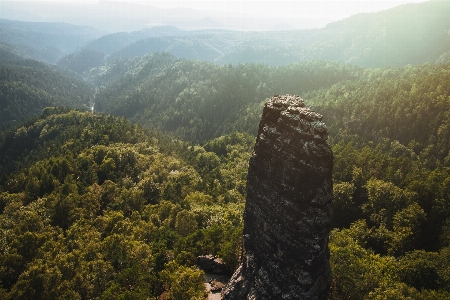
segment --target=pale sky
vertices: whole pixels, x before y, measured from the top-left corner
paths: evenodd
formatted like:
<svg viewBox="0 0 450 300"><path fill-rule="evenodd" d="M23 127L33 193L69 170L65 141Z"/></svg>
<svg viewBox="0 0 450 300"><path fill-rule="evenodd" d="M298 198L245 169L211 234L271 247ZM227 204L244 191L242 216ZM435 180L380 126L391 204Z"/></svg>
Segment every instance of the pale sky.
<svg viewBox="0 0 450 300"><path fill-rule="evenodd" d="M313 1L309 0L287 1L280 0L264 1L208 0L210 1L183 0L173 1L174 0L162 1L128 0L117 0L114 2L125 2L143 4L161 8L192 8L201 11L210 11L231 12L253 16L285 16L289 18L306 16L311 17L325 17L334 20L339 20L361 12L374 12L383 10L397 6L404 3L412 3L425 2L425 0L403 0L381 1L365 0L355 1L341 0ZM98 3L98 0L24 0L27 2L56 2L79 3Z"/></svg>

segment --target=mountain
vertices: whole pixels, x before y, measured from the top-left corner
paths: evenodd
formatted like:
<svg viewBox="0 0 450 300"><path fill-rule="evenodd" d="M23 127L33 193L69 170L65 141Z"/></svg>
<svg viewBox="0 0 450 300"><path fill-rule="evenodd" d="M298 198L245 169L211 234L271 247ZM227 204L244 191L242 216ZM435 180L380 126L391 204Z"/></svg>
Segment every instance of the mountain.
<svg viewBox="0 0 450 300"><path fill-rule="evenodd" d="M59 59L56 63L56 65L62 68L66 68L70 70L74 71L80 74L82 74L87 71L88 71L92 68L97 67L103 64L105 55L103 52L94 50L86 49L82 49L72 53L66 56Z"/></svg>
<svg viewBox="0 0 450 300"><path fill-rule="evenodd" d="M82 80L74 78L72 74L64 73L54 67L32 60L12 60L8 61L0 61L0 91L1 95L0 100L0 129L3 130L19 124L34 116L39 115L44 108L50 106L62 106L83 108L87 108L92 105L94 90L91 86Z"/></svg>
<svg viewBox="0 0 450 300"><path fill-rule="evenodd" d="M91 50L95 50L104 52L106 54L110 54L128 46L133 43L151 37L155 38L160 37L189 35L189 33L172 26L157 26L148 29L144 29L137 31L129 32L121 32L110 34L105 35L98 38L86 44L84 48Z"/></svg>
<svg viewBox="0 0 450 300"><path fill-rule="evenodd" d="M262 34L257 38L247 40L236 48L217 59L217 63L243 63L256 62L274 65L283 64L312 59L329 60L350 63L365 67L401 66L409 64L433 63L448 56L448 50L450 46L450 39L448 33L450 29L450 19L446 17L450 12L450 3L446 1L429 1L415 4L406 4L387 10L375 13L355 15L344 20L328 24L325 28L269 34Z"/></svg>
<svg viewBox="0 0 450 300"><path fill-rule="evenodd" d="M101 32L92 28L77 26L66 23L26 22L0 19L0 42L22 49L29 57L49 63L56 63L57 60L64 55L72 52L86 43L101 36Z"/></svg>
<svg viewBox="0 0 450 300"><path fill-rule="evenodd" d="M96 98L96 109L103 112L124 116L145 126L172 133L183 139L198 142L217 137L235 130L256 133L259 114L260 105L269 95L284 92L294 94L302 94L316 89L328 87L342 80L356 78L361 70L355 67L336 63L313 61L281 67L271 67L260 65L221 66L205 62L179 59L169 54L156 53L130 59L122 59L113 61L90 71L88 80L99 88Z"/></svg>
<svg viewBox="0 0 450 300"><path fill-rule="evenodd" d="M436 65L426 64L414 67L377 69L366 72L355 81L343 81L326 90L319 91L313 98L314 103L322 108L322 112L333 125L329 126L330 132L333 132L333 136L339 136L339 132L344 130L349 134L356 134L364 137L375 143L384 138L398 141L403 145L410 145L418 155L422 155L429 166L433 168L442 164L446 165L450 162L448 137L450 125L448 121L450 114L450 105L448 101L450 90L449 86L450 78L449 74L450 63Z"/></svg>
<svg viewBox="0 0 450 300"><path fill-rule="evenodd" d="M426 62L434 63L442 55L447 52L450 46L450 39L448 33L450 29L450 21L446 16L450 10L450 2L437 0L414 4L406 4L377 13L355 15L343 21L330 24L320 32L325 34L321 37L335 47L334 51L346 53L345 58L347 62L369 67L392 66L403 66L409 64L418 64Z"/></svg>
<svg viewBox="0 0 450 300"><path fill-rule="evenodd" d="M278 274L277 266L314 265L314 256L298 262L299 252L274 241L314 246L309 250L328 252L318 236L297 240L301 230L318 220L331 221L328 248L332 280L327 299L450 299L450 58L448 1L428 1L371 14L360 14L318 30L266 32L239 32L223 30L191 30L163 27L86 38L86 43L71 50L63 45L76 45L63 38L59 44L57 23L5 22L0 31L6 41L0 44L0 299L206 299L204 273L196 268L197 256L214 257L228 273L238 268L244 250L248 267L260 266L257 285ZM332 213L319 211L320 204L296 202L289 207L305 206L312 213L293 224L284 194L291 192L297 197L324 178L293 174L283 168L304 163L315 153L312 163L320 162L321 156L305 130L329 145L333 151L332 191L318 192L317 198L331 200ZM255 140L264 105L269 97L282 94L300 95L311 110L305 111L292 107L262 125L259 146L270 140L283 143L270 150L270 159L259 160ZM258 206L251 212L272 218L260 217L248 227L265 241L257 262L253 261L242 234L244 204L259 183L262 197L272 203ZM297 139L277 135L287 127L293 136L308 139L299 149L289 152ZM310 285L312 276L294 271L280 274ZM263 181L255 177L247 181L250 160L260 176L275 174ZM58 59L58 67L29 58ZM34 18L50 6L42 5L26 17ZM294 225L299 234L276 229ZM74 26L74 40L84 30ZM280 122L280 130L270 127L273 120ZM263 287L274 287L270 293L281 295L270 282ZM33 39L34 26L43 30ZM164 52L144 53L158 47ZM329 133L327 138L319 114ZM287 211L279 216L276 212L279 208ZM270 191L279 191L278 196L269 195Z"/></svg>
<svg viewBox="0 0 450 300"><path fill-rule="evenodd" d="M155 7L151 5L133 4L128 2L112 1L100 1L96 3L79 3L45 2L41 1L38 5L34 2L20 1L1 1L0 6L0 18L19 20L29 22L65 22L83 26L88 26L112 33L119 32L129 32L156 26L173 26L188 30L196 30L217 28L229 30L254 31L271 30L272 24L267 22L267 16L251 15L220 11L200 11L188 8L170 8L164 9ZM269 18L274 24L288 23L295 28L316 28L323 27L330 21L326 19L310 17L299 19L273 15Z"/></svg>
<svg viewBox="0 0 450 300"><path fill-rule="evenodd" d="M8 61L11 60L29 59L30 58L21 48L23 47L15 47L11 45L8 44L0 43L0 60Z"/></svg>
<svg viewBox="0 0 450 300"><path fill-rule="evenodd" d="M204 273L195 267L196 257L205 253L223 256L223 265L232 270L239 259L234 249L240 242L243 188L246 172L245 166L250 154L253 137L237 133L214 144L226 143L228 152L221 159L213 152L208 152L200 145L193 147L156 132L150 132L121 118L62 108L46 108L40 116L21 126L0 134L0 233L7 238L1 246L0 263L0 294L3 299L69 298L73 299L129 297L133 299L156 298L167 292L174 299L201 299L205 294ZM179 275L187 280L179 283ZM223 174L218 182L217 174ZM77 263L70 263L76 257Z"/></svg>
<svg viewBox="0 0 450 300"><path fill-rule="evenodd" d="M450 21L447 17L450 12L450 4L445 1L429 1L416 4L407 4L376 13L355 15L344 20L332 23L323 28L306 30L268 32L250 32L215 30L186 31L170 27L159 27L127 33L123 32L104 36L89 43L82 49L97 50L105 53L104 60L109 61L118 58L131 58L153 52L166 52L182 58L214 62L221 65L247 63L260 63L272 66L286 65L313 59L343 62L365 67L404 66L410 64L418 65L427 62L446 62L449 58L450 39L448 33L450 29ZM71 60L67 55L63 60Z"/></svg>
<svg viewBox="0 0 450 300"><path fill-rule="evenodd" d="M181 58L214 62L221 55L223 50L219 45L224 44L225 41L216 39L213 35L202 35L189 37L161 38L150 38L141 40L110 54L107 58L108 60L112 60L116 58L130 58L138 56L142 56L148 53L161 52L166 52Z"/></svg>
<svg viewBox="0 0 450 300"><path fill-rule="evenodd" d="M4 20L0 22L0 42L9 45L28 57L70 68L81 74L97 66L102 61L110 61L117 58L130 58L144 55L151 52L167 52L181 58L209 61L219 64L261 63L273 66L284 65L314 59L335 61L349 63L365 67L403 66L407 65L448 61L450 44L449 34L450 22L447 16L450 12L450 4L445 1L430 1L416 4L407 4L376 13L355 15L344 20L332 23L323 28L306 30L266 32L247 32L212 29L208 30L184 30L171 26L160 26L129 32L120 32L104 35L94 29L61 23L33 23ZM99 51L103 53L103 58L83 60L81 68L80 64L81 54L88 52L80 50ZM118 9L122 6L117 3L112 6Z"/></svg>

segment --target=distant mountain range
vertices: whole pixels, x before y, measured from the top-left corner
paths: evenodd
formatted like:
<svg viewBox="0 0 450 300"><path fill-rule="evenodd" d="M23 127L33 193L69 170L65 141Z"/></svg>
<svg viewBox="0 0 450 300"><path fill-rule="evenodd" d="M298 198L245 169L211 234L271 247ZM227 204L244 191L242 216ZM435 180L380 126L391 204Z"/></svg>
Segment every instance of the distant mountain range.
<svg viewBox="0 0 450 300"><path fill-rule="evenodd" d="M63 56L74 51L81 46L94 39L101 37L105 33L91 27L81 26L64 23L30 22L18 21L14 20L0 19L0 43L4 45L9 44L1 48L8 48L17 55L26 58L30 58L54 64Z"/></svg>
<svg viewBox="0 0 450 300"><path fill-rule="evenodd" d="M332 20L324 18L304 18L296 20L273 16L270 23L262 17L249 16L213 11L203 12L192 9L181 8L171 9L163 9L152 6L111 1L101 1L96 4L75 3L65 4L58 2L32 2L2 1L0 5L0 18L34 22L66 22L78 25L93 27L110 32L133 31L156 26L174 26L188 30L211 29L243 30L248 31L275 30L281 26L291 29L295 28L299 29L323 27Z"/></svg>
<svg viewBox="0 0 450 300"><path fill-rule="evenodd" d="M34 59L70 68L80 74L111 60L119 58L132 58L154 52L166 52L182 58L214 62L220 64L259 63L275 66L314 59L344 62L366 67L401 66L412 64L444 62L450 58L450 2L435 0L416 4L407 4L376 13L355 15L344 20L331 23L324 28L303 30L269 31L260 32L252 31L238 31L218 29L198 30L184 30L174 26L157 26L145 28L144 19L140 19L141 14L137 14L132 23L126 23L127 15L143 6L132 6L127 7L115 2L101 2L85 12L82 17L92 21L92 27L99 23L110 23L108 15L114 15L118 10L123 9L123 17L116 21L142 29L129 32L123 31L110 34L90 27L56 22L60 19L53 17L53 23L0 20L0 41L3 45L0 52L3 57L17 56ZM187 23L195 27L203 21L212 26L218 21L206 18L197 12L191 10L176 21L183 27ZM160 9L144 6L147 17L158 21L156 14L169 13ZM82 6L72 5L73 13L66 16L65 22L83 23L85 21L71 19ZM8 15L8 10L1 9L0 15ZM285 29L290 24L283 24L279 29ZM1 2L1 7L7 6L9 2ZM14 7L16 12L21 8L21 4ZM36 14L44 8L39 6L36 10ZM50 7L47 15L53 14ZM95 10L102 8L102 13ZM170 14L178 14L174 10ZM88 56L95 53L94 58Z"/></svg>

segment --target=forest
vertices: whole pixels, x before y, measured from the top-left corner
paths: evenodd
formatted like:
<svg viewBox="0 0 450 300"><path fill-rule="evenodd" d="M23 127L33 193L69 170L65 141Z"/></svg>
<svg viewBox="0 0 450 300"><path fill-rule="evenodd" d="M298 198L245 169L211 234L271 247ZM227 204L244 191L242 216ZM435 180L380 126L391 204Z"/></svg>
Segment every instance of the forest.
<svg viewBox="0 0 450 300"><path fill-rule="evenodd" d="M263 105L274 94L299 94L308 106L324 116L334 157L333 180L333 224L329 242L333 279L328 299L450 299L450 67L448 37L437 48L432 42L419 44L426 49L412 60L397 61L401 53L386 51L378 60L372 55L370 63L337 59L300 59L296 62L274 65L257 62L222 63L178 57L166 51L104 58L101 49L77 49L54 65L24 57L14 44L0 47L0 299L159 299L206 299L204 272L196 267L196 256L211 254L222 259L228 273L232 273L240 261L248 163L251 156ZM352 17L368 25L380 15L387 25L393 22L400 8L378 14ZM449 29L436 8L435 19L416 23L446 27L445 35ZM91 45L116 38L120 34L91 41ZM329 29L349 24L344 22L330 25ZM448 5L441 1L432 1L427 4ZM378 27L370 27L375 38ZM140 36L141 43L147 43L146 37Z"/></svg>

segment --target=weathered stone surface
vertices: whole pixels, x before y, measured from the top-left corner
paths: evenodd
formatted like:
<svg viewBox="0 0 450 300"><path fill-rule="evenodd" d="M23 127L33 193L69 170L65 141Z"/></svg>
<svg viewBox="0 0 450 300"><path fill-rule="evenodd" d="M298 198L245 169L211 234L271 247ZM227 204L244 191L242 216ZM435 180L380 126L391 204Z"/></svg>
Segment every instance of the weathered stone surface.
<svg viewBox="0 0 450 300"><path fill-rule="evenodd" d="M223 299L326 299L331 280L329 261L328 236L330 230L331 212L332 182L331 176L333 160L332 151L326 141L328 132L320 114L307 108L300 97L287 95L275 96L265 105L253 154L250 160L247 184L247 198L244 216L244 251L241 264L222 293Z"/></svg>
<svg viewBox="0 0 450 300"><path fill-rule="evenodd" d="M206 255L204 256L198 256L197 259L197 264L202 270L215 273L218 274L222 274L224 271L225 266L222 261L221 259L211 255Z"/></svg>

